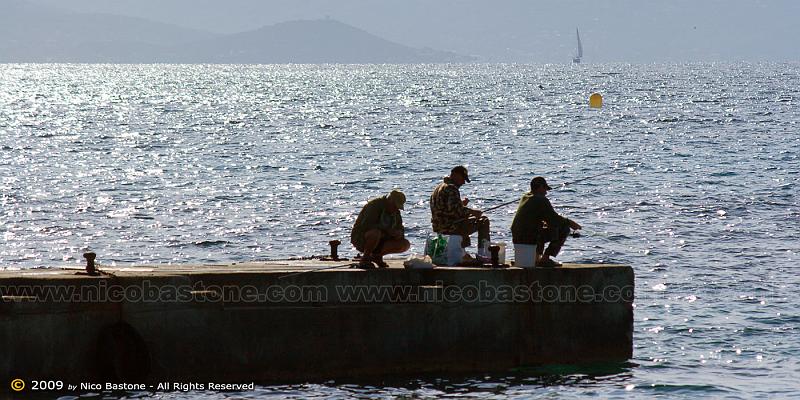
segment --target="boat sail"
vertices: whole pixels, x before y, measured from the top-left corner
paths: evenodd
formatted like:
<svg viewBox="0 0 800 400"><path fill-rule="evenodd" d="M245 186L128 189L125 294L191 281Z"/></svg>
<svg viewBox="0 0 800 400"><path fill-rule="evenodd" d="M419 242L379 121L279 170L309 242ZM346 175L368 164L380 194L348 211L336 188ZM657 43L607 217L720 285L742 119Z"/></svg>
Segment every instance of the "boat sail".
<svg viewBox="0 0 800 400"><path fill-rule="evenodd" d="M577 43L577 52L575 56L573 58L573 63L576 64L580 64L583 56L583 50L579 32L577 27L576 29Z"/></svg>

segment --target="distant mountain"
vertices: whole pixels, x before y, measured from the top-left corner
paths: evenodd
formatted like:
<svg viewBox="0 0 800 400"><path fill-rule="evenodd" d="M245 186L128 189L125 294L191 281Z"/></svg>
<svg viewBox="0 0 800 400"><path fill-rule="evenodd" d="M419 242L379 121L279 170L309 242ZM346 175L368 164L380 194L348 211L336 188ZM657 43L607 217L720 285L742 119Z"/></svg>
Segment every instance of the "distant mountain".
<svg viewBox="0 0 800 400"><path fill-rule="evenodd" d="M228 35L217 34L138 18L113 15L71 12L54 7L17 0L0 0L0 62L61 62L156 63L160 62L183 63L426 63L471 61L470 57L436 50L414 48L386 40L359 29L334 20L295 21L276 24L252 31Z"/></svg>
<svg viewBox="0 0 800 400"><path fill-rule="evenodd" d="M800 0L680 0L658 1L626 0L327 0L27 0L83 12L100 12L138 17L226 34L251 30L285 21L316 19L328 16L391 41L414 47L429 47L478 56L481 62L552 63L570 63L575 47L575 27L580 28L587 63L612 62L763 61L800 61L800 47L796 43L800 33Z"/></svg>
<svg viewBox="0 0 800 400"><path fill-rule="evenodd" d="M169 47L184 43L210 39L218 36L205 31L183 28L168 24L149 21L145 19L105 14L89 14L69 12L53 7L42 6L18 0L0 0L0 62L124 62L157 61L169 54Z"/></svg>
<svg viewBox="0 0 800 400"><path fill-rule="evenodd" d="M331 19L284 22L252 31L219 37L199 42L183 48L181 53L174 53L192 62L272 63L416 63L461 62L470 61L471 58L453 53L427 49L414 48L386 40L359 29Z"/></svg>

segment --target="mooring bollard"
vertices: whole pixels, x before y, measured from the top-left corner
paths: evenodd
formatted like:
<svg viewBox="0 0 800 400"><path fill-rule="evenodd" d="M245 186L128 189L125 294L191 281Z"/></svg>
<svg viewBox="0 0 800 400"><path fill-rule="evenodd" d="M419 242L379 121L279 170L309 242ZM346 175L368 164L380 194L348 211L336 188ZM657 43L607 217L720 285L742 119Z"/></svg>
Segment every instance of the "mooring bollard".
<svg viewBox="0 0 800 400"><path fill-rule="evenodd" d="M491 259L493 269L494 268L499 268L499 253L500 247L496 245L492 245L488 248L491 254Z"/></svg>
<svg viewBox="0 0 800 400"><path fill-rule="evenodd" d="M329 242L330 248L330 259L334 261L338 261L339 260L338 251L338 246L342 243L338 240L333 240Z"/></svg>
<svg viewBox="0 0 800 400"><path fill-rule="evenodd" d="M98 275L98 272L95 265L96 253L93 252L83 253L83 257L87 260L86 269L87 274L93 276Z"/></svg>

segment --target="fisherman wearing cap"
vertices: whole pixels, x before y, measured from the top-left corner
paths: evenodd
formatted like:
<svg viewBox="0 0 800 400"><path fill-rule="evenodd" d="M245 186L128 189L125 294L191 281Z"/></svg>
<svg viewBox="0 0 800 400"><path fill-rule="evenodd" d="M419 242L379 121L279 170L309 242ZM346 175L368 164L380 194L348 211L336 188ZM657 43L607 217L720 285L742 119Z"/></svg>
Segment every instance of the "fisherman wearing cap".
<svg viewBox="0 0 800 400"><path fill-rule="evenodd" d="M389 267L383 260L383 255L406 252L410 247L410 243L404 236L404 229L400 210L403 210L406 197L401 191L394 190L387 195L369 200L359 213L351 233L351 242L356 249L363 254L359 268L374 268L373 262L381 268Z"/></svg>
<svg viewBox="0 0 800 400"><path fill-rule="evenodd" d="M478 232L479 254L484 248L488 248L490 227L489 219L482 215L481 211L468 208L469 200L460 196L459 188L465 183L470 183L467 169L463 166L456 166L451 171L449 176L443 178L443 182L434 189L430 201L432 228L434 232L445 235L462 235L462 248L471 246L470 237L472 233Z"/></svg>
<svg viewBox="0 0 800 400"><path fill-rule="evenodd" d="M543 177L537 176L531 180L531 191L521 198L517 211L512 223L512 239L514 244L536 245L536 255L542 258L536 262L536 266L555 267L562 265L551 258L557 256L568 236L571 228L576 231L582 228L579 224L556 213L547 197L547 191L551 189ZM544 244L550 242L545 251Z"/></svg>

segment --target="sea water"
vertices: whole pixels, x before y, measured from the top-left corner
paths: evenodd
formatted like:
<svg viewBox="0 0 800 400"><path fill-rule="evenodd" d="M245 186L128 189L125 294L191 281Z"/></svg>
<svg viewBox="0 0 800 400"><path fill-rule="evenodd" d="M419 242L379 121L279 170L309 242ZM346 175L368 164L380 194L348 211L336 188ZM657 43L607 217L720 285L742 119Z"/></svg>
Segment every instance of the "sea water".
<svg viewBox="0 0 800 400"><path fill-rule="evenodd" d="M158 398L357 397L580 397L788 397L800 395L800 328L798 262L800 223L800 64L568 65L333 65L311 66L163 65L0 65L0 268L10 269L83 264L82 252L95 251L100 265L239 262L325 254L329 239L349 243L349 231L362 204L397 187L408 196L404 219L413 252L420 254L431 231L428 199L433 188L454 165L467 164L472 182L460 190L474 208L485 209L522 196L533 176L543 175L554 189L549 195L558 211L584 225L583 238L570 238L558 260L565 262L626 263L636 270L634 357L629 363L573 367L557 366L458 376L389 377L369 382L348 379L299 385L262 386L245 393L198 392L151 395ZM492 240L509 242L513 205L491 212ZM604 96L603 109L589 109L587 97L596 91ZM560 184L606 172L604 176L565 186ZM146 392L108 395L150 398ZM340 250L345 257L356 253L347 245Z"/></svg>

